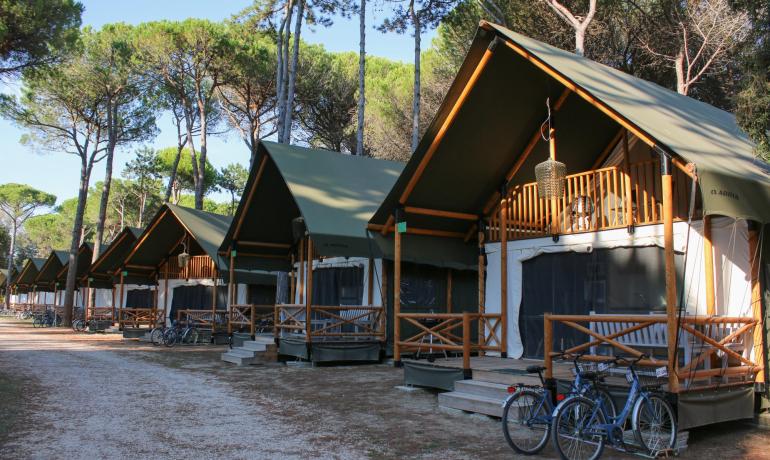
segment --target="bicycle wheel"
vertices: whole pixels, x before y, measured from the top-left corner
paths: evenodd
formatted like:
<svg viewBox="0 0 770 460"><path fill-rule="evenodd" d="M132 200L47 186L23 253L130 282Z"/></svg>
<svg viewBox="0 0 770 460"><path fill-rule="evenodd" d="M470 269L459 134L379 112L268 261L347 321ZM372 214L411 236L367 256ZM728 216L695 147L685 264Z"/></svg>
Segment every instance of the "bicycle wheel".
<svg viewBox="0 0 770 460"><path fill-rule="evenodd" d="M197 344L199 339L199 333L197 329L193 327L191 327L186 331L185 336L186 340L185 343L193 344Z"/></svg>
<svg viewBox="0 0 770 460"><path fill-rule="evenodd" d="M598 425L605 424L605 418L602 410L595 410L595 401L582 397L573 397L564 401L556 411L553 419L552 432L554 446L562 459L567 460L597 460L601 455L604 447L605 437Z"/></svg>
<svg viewBox="0 0 770 460"><path fill-rule="evenodd" d="M163 335L163 343L168 347L173 347L176 343L178 339L178 335L176 331L173 329L168 329Z"/></svg>
<svg viewBox="0 0 770 460"><path fill-rule="evenodd" d="M677 427L672 407L662 396L654 395L641 396L636 402L632 414L632 426L637 442L653 456L659 453L675 447L677 431Z"/></svg>
<svg viewBox="0 0 770 460"><path fill-rule="evenodd" d="M162 328L155 328L151 331L150 335L150 339L151 343L155 346L160 346L163 342L163 332L164 332Z"/></svg>
<svg viewBox="0 0 770 460"><path fill-rule="evenodd" d="M503 410L502 419L502 425L504 437L512 449L518 453L525 455L533 455L542 450L548 442L551 418L549 412L544 393L525 389L517 392L507 400Z"/></svg>
<svg viewBox="0 0 770 460"><path fill-rule="evenodd" d="M33 327L37 328L39 327L43 327L43 322L42 318L38 317L34 317L33 322Z"/></svg>

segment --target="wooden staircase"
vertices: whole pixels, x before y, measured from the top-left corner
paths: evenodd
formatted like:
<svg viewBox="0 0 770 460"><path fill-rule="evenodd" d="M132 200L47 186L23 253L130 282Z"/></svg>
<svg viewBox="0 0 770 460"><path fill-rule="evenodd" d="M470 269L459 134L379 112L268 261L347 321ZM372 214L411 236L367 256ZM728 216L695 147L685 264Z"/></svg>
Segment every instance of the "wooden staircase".
<svg viewBox="0 0 770 460"><path fill-rule="evenodd" d="M235 347L221 355L221 360L230 363L240 366L247 365L262 364L268 362L275 362L277 359L277 348L272 337L257 337L253 340L244 341L240 347Z"/></svg>
<svg viewBox="0 0 770 460"><path fill-rule="evenodd" d="M502 417L502 404L508 395L508 386L517 383L525 383L535 385L540 383L537 375L521 374L513 374L491 371L474 371L472 380L462 380L456 381L454 391L438 394L438 401L439 407L483 414L495 417Z"/></svg>

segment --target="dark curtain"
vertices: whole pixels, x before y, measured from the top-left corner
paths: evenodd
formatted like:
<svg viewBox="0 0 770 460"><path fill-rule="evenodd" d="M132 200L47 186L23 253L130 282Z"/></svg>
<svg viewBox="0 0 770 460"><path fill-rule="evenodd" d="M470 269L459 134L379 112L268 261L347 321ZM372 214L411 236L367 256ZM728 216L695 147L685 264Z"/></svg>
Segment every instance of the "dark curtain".
<svg viewBox="0 0 770 460"><path fill-rule="evenodd" d="M401 279L401 297L402 311L420 311L433 310L437 312L444 311L446 304L446 269L432 266L409 263L403 263Z"/></svg>
<svg viewBox="0 0 770 460"><path fill-rule="evenodd" d="M176 311L188 309L199 310L211 310L212 306L212 302L213 286L194 285L192 286L180 286L173 289L173 295L171 305L170 316L172 320L176 320ZM227 286L217 286L217 310L225 310L227 307Z"/></svg>
<svg viewBox="0 0 770 460"><path fill-rule="evenodd" d="M338 267L318 268L313 271L313 295L312 300L314 305L327 306L352 305L361 305L363 298L364 283L363 276L364 271L362 266L356 267Z"/></svg>
<svg viewBox="0 0 770 460"><path fill-rule="evenodd" d="M151 289L142 289L138 290L130 290L126 292L126 308L152 308L154 300L154 291Z"/></svg>
<svg viewBox="0 0 770 460"><path fill-rule="evenodd" d="M249 284L247 287L247 303L254 305L274 305L276 300L276 285L269 285Z"/></svg>
<svg viewBox="0 0 770 460"><path fill-rule="evenodd" d="M543 316L545 312L556 314L588 314L592 311L601 314L644 314L656 312L665 312L665 272L664 249L657 247L599 249L589 253L566 253L544 254L523 263L522 298L519 319L519 327L524 347L524 356L531 358L543 358ZM588 336L569 327L556 323L554 327L555 349L566 349L588 341ZM677 271L677 287L682 288L683 255L677 254L675 258Z"/></svg>

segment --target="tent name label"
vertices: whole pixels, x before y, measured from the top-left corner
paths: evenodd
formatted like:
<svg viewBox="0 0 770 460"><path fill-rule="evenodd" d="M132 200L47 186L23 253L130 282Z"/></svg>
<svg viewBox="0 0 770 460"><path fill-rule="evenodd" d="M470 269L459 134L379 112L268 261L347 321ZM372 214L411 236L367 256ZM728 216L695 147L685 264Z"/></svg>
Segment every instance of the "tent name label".
<svg viewBox="0 0 770 460"><path fill-rule="evenodd" d="M740 199L738 194L728 190L722 190L712 189L711 191L711 195L718 195L722 197L729 198L739 201Z"/></svg>

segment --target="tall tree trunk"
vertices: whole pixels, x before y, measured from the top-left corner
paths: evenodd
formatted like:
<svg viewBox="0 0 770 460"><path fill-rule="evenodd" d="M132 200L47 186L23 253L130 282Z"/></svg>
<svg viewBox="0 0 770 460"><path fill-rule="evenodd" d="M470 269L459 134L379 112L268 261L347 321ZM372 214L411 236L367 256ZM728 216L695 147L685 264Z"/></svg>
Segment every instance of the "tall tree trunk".
<svg viewBox="0 0 770 460"><path fill-rule="evenodd" d="M205 108L201 107L201 123L200 146L199 164L197 171L198 179L195 185L195 209L201 210L203 209L206 161L207 151L207 122L205 114Z"/></svg>
<svg viewBox="0 0 770 460"><path fill-rule="evenodd" d="M411 145L413 153L415 151L419 142L420 127L419 123L420 119L420 105L421 85L420 81L421 45L421 25L419 16L416 13L414 7L414 0L410 4L410 14L412 19L414 31L414 81L413 96L412 119L412 141Z"/></svg>
<svg viewBox="0 0 770 460"><path fill-rule="evenodd" d="M285 130L284 127L286 112L286 96L288 85L288 72L289 50L291 22L293 12L294 4L293 0L287 0L286 11L282 25L280 43L282 45L279 50L280 56L280 83L277 89L278 101L278 121L277 119L278 143L285 143L284 134Z"/></svg>
<svg viewBox="0 0 770 460"><path fill-rule="evenodd" d="M81 165L81 172L77 206L72 231L72 238L69 252L68 263L68 268L65 287L64 312L63 325L67 327L71 326L73 315L74 294L76 282L77 266L77 255L80 244L80 238L82 229L90 179L91 167L93 166L84 158Z"/></svg>
<svg viewBox="0 0 770 460"><path fill-rule="evenodd" d="M293 41L291 68L289 72L289 79L288 83L286 109L284 125L284 134L283 138L285 143L290 144L291 140L292 120L296 81L296 75L298 64L300 41L301 29L304 16L304 0L298 0L297 5L297 15L295 19L295 27Z"/></svg>
<svg viewBox="0 0 770 460"><path fill-rule="evenodd" d="M685 75L684 66L685 56L684 49L681 49L677 54L674 63L677 82L677 92L683 95L687 95L688 91L688 86L685 80Z"/></svg>
<svg viewBox="0 0 770 460"><path fill-rule="evenodd" d="M108 104L108 118L107 122L108 138L108 143L106 155L105 176L103 183L102 192L98 217L92 257L92 262L95 262L101 253L101 246L103 241L111 184L113 169L114 152L116 145L116 128L114 125L116 121L116 111L111 101Z"/></svg>
<svg viewBox="0 0 770 460"><path fill-rule="evenodd" d="M165 192L164 199L164 203L169 203L172 193L177 174L178 168L181 158L181 154L183 150L186 141L185 139L185 143L179 144L177 148L177 152L172 165L171 170Z"/></svg>
<svg viewBox="0 0 770 460"><path fill-rule="evenodd" d="M5 293L5 308L10 309L11 283L15 248L17 231L17 221L14 219L11 224L12 226L11 236L8 255L7 268L6 286Z"/></svg>
<svg viewBox="0 0 770 460"><path fill-rule="evenodd" d="M366 50L365 46L366 30L366 22L365 18L366 0L360 0L360 23L359 27L360 39L359 64L359 86L358 109L357 131L356 140L356 155L364 156L364 132L365 110L365 72Z"/></svg>
<svg viewBox="0 0 770 460"><path fill-rule="evenodd" d="M584 56L585 29L583 27L579 27L575 29L575 53L580 56Z"/></svg>

